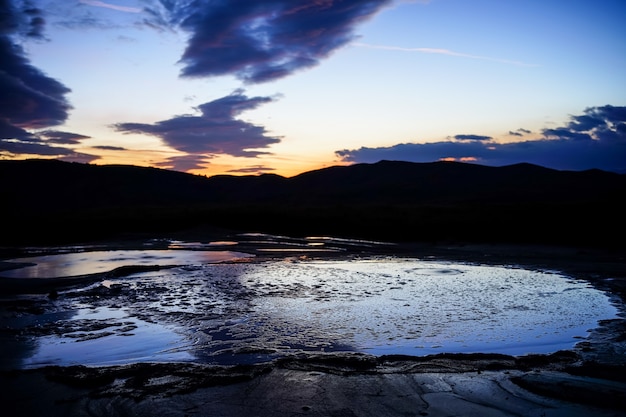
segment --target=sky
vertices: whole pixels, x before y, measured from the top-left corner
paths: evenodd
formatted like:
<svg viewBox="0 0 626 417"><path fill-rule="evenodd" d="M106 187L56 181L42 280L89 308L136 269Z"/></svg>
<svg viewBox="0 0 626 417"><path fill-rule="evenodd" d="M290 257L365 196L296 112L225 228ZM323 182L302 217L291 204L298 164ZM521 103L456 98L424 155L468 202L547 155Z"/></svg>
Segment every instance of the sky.
<svg viewBox="0 0 626 417"><path fill-rule="evenodd" d="M329 166L384 160L424 162L451 160L497 166L526 162L564 170L601 169L626 173L626 3L622 0L37 0L0 0L0 159L52 158L75 162L150 166L205 175L273 173L288 176Z"/></svg>

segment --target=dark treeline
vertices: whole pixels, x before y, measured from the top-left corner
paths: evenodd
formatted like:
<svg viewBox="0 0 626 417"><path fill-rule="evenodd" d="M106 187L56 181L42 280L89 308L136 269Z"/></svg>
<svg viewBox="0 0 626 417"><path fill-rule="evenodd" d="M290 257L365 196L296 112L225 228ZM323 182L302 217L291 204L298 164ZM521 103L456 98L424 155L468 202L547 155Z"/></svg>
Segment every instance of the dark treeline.
<svg viewBox="0 0 626 417"><path fill-rule="evenodd" d="M557 171L527 164L521 164L497 168L463 163L439 162L425 164L383 161L378 163L326 168L287 178L275 175L205 177L158 169L129 166L100 166L45 160L0 161L0 184L2 192L2 245L45 244L116 238L137 234L157 236L176 231L204 227L294 235L325 235L397 241L567 244L581 246L623 246L625 204L622 197L626 191L626 176L597 170L578 172Z"/></svg>

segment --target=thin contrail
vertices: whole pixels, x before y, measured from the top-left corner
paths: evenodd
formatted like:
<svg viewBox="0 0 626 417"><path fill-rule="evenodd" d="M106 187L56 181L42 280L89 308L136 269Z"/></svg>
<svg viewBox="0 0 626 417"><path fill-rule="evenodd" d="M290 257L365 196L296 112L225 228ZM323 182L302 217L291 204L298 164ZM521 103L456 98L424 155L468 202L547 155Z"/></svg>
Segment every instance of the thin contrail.
<svg viewBox="0 0 626 417"><path fill-rule="evenodd" d="M408 52L414 52L430 54L435 54L452 56L472 59L483 60L518 66L532 67L536 67L539 65L525 63L520 61L516 61L490 57L469 54L438 48L411 48L383 45L375 45L357 42L352 44L355 46L373 49Z"/></svg>
<svg viewBox="0 0 626 417"><path fill-rule="evenodd" d="M139 8L122 6L112 4L97 0L79 0L79 2L85 4L97 7L107 8L123 12L132 13L139 13L143 10Z"/></svg>

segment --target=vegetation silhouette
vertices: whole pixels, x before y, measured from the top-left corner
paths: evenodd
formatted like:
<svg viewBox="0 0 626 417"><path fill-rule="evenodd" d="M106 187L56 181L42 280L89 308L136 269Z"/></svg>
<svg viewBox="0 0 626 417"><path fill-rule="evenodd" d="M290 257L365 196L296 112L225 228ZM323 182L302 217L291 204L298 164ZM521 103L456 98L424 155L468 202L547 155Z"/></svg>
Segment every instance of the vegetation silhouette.
<svg viewBox="0 0 626 417"><path fill-rule="evenodd" d="M158 237L171 232L203 227L212 227L237 231L275 233L297 236L326 235L394 241L555 244L598 247L623 246L626 175L597 170L581 171L559 171L529 164L494 167L452 162L416 163L392 161L325 168L287 178L272 174L253 176L199 176L161 169L119 165L93 165L47 160L0 161L0 185L3 195L0 214L4 226L0 241L1 245L48 244L114 238L137 235Z"/></svg>

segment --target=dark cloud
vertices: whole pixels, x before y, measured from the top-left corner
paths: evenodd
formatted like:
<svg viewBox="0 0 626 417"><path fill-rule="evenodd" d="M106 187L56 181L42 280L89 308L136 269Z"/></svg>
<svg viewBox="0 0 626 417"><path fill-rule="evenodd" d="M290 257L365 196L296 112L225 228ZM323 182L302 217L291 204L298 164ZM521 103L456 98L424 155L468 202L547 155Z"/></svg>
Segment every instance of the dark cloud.
<svg viewBox="0 0 626 417"><path fill-rule="evenodd" d="M554 129L544 129L542 132L544 136L548 138L561 139L574 140L587 141L592 139L590 134L572 129L568 127L562 127Z"/></svg>
<svg viewBox="0 0 626 417"><path fill-rule="evenodd" d="M479 135L467 134L462 134L454 136L454 139L462 141L487 141L492 140L492 137Z"/></svg>
<svg viewBox="0 0 626 417"><path fill-rule="evenodd" d="M32 7L26 2L23 12L26 22L26 26L28 29L25 36L42 39L44 38L43 31L46 23L43 14L42 10L35 7Z"/></svg>
<svg viewBox="0 0 626 417"><path fill-rule="evenodd" d="M0 141L8 139L15 139L26 140L26 141L34 139L33 134L23 129L13 125L4 119L0 118Z"/></svg>
<svg viewBox="0 0 626 417"><path fill-rule="evenodd" d="M65 96L70 90L58 81L47 76L42 72L30 64L21 47L15 44L6 36L0 36L0 92L0 118L12 125L23 128L39 128L53 126L63 123L67 118L71 107Z"/></svg>
<svg viewBox="0 0 626 417"><path fill-rule="evenodd" d="M169 157L166 161L162 162L155 163L156 166L167 169L171 169L184 172L197 169L202 169L206 168L209 163L210 158L202 155L182 155L182 156Z"/></svg>
<svg viewBox="0 0 626 417"><path fill-rule="evenodd" d="M100 158L92 155L76 153L73 149L63 146L56 145L76 145L82 140L90 138L88 136L67 132L47 130L42 132L32 133L26 131L12 126L4 124L0 120L0 133L5 132L0 139L0 154L17 155L56 156L60 159L66 159L75 154L74 160L92 160Z"/></svg>
<svg viewBox="0 0 626 417"><path fill-rule="evenodd" d="M91 147L95 149L106 150L119 151L123 151L127 150L126 148L122 147L106 145L96 145L98 146L93 146Z"/></svg>
<svg viewBox="0 0 626 417"><path fill-rule="evenodd" d="M91 137L75 133L62 131L46 130L47 131L38 132L37 136L45 140L50 143L70 145L73 144L77 144L81 141L85 139L89 139Z"/></svg>
<svg viewBox="0 0 626 417"><path fill-rule="evenodd" d="M147 8L152 25L160 26L166 21L189 32L190 36L187 47L180 61L184 66L182 70L183 77L233 75L247 83L259 83L281 78L298 70L313 67L322 59L354 38L353 28L360 22L372 16L384 6L390 4L392 0L277 0L183 1L161 0L158 8Z"/></svg>
<svg viewBox="0 0 626 417"><path fill-rule="evenodd" d="M34 7L27 1L16 1L0 0L0 152L15 154L65 155L72 150L48 145L41 138L28 129L38 129L62 124L67 118L71 107L65 96L71 91L60 82L48 76L31 64L24 51L16 40L27 38L43 39L43 30L45 23L41 10ZM56 136L49 142L56 143L68 143L69 137Z"/></svg>
<svg viewBox="0 0 626 417"><path fill-rule="evenodd" d="M603 119L592 116L593 115L583 114L585 115L573 116L571 121L568 126L568 129L575 132L582 132L590 130L602 125L605 123Z"/></svg>
<svg viewBox="0 0 626 417"><path fill-rule="evenodd" d="M21 154L29 155L52 156L59 156L72 154L74 151L68 148L48 145L44 142L35 140L31 141L0 140L0 153L5 154L14 154L12 155Z"/></svg>
<svg viewBox="0 0 626 417"><path fill-rule="evenodd" d="M254 149L266 148L272 144L280 142L280 138L268 136L264 127L240 120L235 118L245 111L254 109L261 105L276 100L271 97L247 97L242 90L237 90L230 95L198 106L201 115L197 116L185 115L151 124L135 123L121 123L114 125L115 129L121 132L147 134L161 138L166 144L182 152L194 155L209 155L226 154L239 157L254 157L266 153Z"/></svg>
<svg viewBox="0 0 626 417"><path fill-rule="evenodd" d="M525 135L530 134L533 132L527 129L520 128L515 131L510 131L509 130L508 135L512 136L516 136L521 137Z"/></svg>
<svg viewBox="0 0 626 417"><path fill-rule="evenodd" d="M336 155L345 161L352 162L376 162L382 160L403 160L417 162L430 162L448 158L460 159L477 155L482 154L489 148L483 143L478 141L472 142L462 142L446 141L445 142L425 143L427 144L407 143L399 144L389 147L374 148L364 147L354 150L342 150L336 151Z"/></svg>
<svg viewBox="0 0 626 417"><path fill-rule="evenodd" d="M61 156L56 159L68 162L89 163L94 161L100 159L100 156L98 156L75 152L73 152L66 155Z"/></svg>
<svg viewBox="0 0 626 417"><path fill-rule="evenodd" d="M420 144L408 143L382 148L363 148L352 150L340 150L335 153L342 160L350 162L376 162L383 159L419 162L430 162L443 159L472 160L481 164L497 166L527 162L557 169L572 170L581 170L595 168L619 172L626 172L626 107L607 106L587 108L581 116L571 116L570 121L566 126L543 130L543 139L502 144L490 141L455 142L451 141Z"/></svg>
<svg viewBox="0 0 626 417"><path fill-rule="evenodd" d="M45 25L45 21L42 10L33 6L31 1L25 0L0 0L0 33L2 36L11 35L43 39L43 30Z"/></svg>
<svg viewBox="0 0 626 417"><path fill-rule="evenodd" d="M228 172L234 173L253 174L260 174L275 171L275 169L274 168L266 167L262 165L257 165L255 166L244 167L242 168L229 170Z"/></svg>

